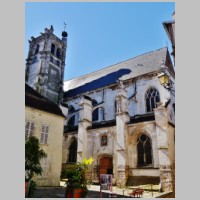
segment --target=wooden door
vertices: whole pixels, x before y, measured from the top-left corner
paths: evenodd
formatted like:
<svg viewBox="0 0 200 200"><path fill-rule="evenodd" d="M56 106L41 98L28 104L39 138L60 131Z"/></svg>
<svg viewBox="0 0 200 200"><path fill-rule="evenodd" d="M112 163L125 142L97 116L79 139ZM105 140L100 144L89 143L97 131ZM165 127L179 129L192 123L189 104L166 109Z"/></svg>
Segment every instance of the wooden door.
<svg viewBox="0 0 200 200"><path fill-rule="evenodd" d="M113 172L112 173L113 169L112 158L108 157L102 157L100 160L99 173L102 174L112 174Z"/></svg>

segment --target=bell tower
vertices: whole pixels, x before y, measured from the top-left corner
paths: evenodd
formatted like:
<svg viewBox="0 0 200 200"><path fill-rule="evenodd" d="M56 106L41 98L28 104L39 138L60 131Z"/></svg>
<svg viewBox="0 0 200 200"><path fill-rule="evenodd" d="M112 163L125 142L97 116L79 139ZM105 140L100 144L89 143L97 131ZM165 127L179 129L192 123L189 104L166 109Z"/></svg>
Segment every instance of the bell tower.
<svg viewBox="0 0 200 200"><path fill-rule="evenodd" d="M50 28L51 29L45 28L44 33L40 33L42 34L36 38L32 37L29 41L29 49L28 56L26 60L26 64L25 79L26 83L42 95L54 102L58 104L62 101L63 91L64 72L66 52L67 46L67 38L68 34L64 30L62 33L62 40L52 33L54 30L52 25Z"/></svg>

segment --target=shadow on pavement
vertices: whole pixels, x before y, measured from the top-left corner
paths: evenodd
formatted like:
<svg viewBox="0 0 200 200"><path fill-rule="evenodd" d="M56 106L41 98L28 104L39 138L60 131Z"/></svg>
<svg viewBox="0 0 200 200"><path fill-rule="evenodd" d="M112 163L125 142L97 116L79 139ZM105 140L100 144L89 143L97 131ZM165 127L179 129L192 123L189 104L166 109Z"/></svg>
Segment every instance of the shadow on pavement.
<svg viewBox="0 0 200 200"><path fill-rule="evenodd" d="M96 191L89 190L91 191L88 192L88 196L87 194L86 198L110 198L110 194L105 192L102 192L102 197L99 195L101 195L100 192ZM129 196L125 196L117 194L115 194L117 195L112 197L115 198L131 198Z"/></svg>
<svg viewBox="0 0 200 200"><path fill-rule="evenodd" d="M34 198L65 198L65 188L63 187L37 187L37 190L35 191ZM101 192L97 191L89 190L87 195L86 198L101 198L100 193ZM102 198L109 198L110 196L110 194L105 192L102 192ZM117 196L113 196L113 198L130 198L130 197L117 194Z"/></svg>

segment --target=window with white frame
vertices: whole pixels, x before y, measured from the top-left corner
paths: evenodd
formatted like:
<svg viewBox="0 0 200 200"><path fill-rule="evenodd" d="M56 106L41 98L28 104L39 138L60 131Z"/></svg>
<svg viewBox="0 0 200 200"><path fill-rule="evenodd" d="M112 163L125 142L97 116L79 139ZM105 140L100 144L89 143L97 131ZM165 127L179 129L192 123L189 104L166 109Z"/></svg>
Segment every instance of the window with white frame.
<svg viewBox="0 0 200 200"><path fill-rule="evenodd" d="M29 121L27 123L26 121L25 133L25 137L26 141L30 136L33 136L34 128L34 123Z"/></svg>
<svg viewBox="0 0 200 200"><path fill-rule="evenodd" d="M49 128L48 125L42 125L41 135L40 142L42 144L46 144L48 139Z"/></svg>

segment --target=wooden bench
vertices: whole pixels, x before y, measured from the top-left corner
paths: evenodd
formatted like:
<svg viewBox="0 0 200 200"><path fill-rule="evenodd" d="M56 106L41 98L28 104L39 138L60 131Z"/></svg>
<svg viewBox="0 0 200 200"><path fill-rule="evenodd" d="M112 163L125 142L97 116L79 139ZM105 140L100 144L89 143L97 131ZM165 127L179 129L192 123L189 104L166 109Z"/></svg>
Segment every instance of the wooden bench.
<svg viewBox="0 0 200 200"><path fill-rule="evenodd" d="M132 197L142 197L143 195L144 189L138 188L134 189L133 190L131 193L128 194Z"/></svg>

